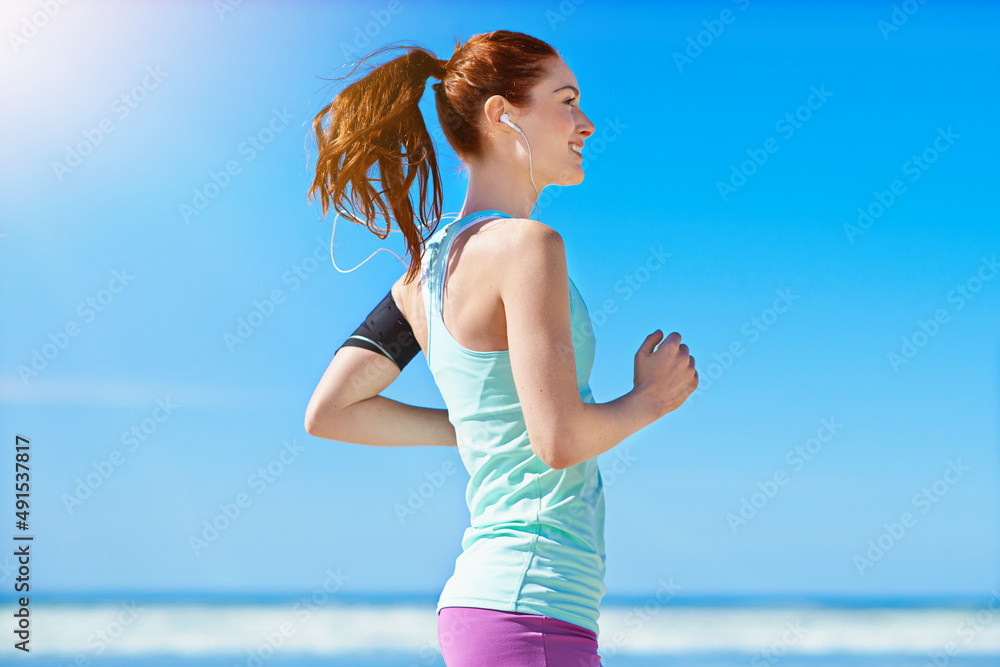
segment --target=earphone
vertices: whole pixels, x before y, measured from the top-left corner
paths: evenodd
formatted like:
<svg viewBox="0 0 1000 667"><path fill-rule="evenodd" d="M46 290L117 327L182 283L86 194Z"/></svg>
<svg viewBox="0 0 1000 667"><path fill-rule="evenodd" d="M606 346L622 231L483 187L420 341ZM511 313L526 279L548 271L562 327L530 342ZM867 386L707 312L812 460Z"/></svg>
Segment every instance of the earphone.
<svg viewBox="0 0 1000 667"><path fill-rule="evenodd" d="M531 157L530 144L523 132L518 126L509 120L509 115L505 112L500 117L500 121L505 123L520 133L526 142L529 158L529 175L536 195L535 202L537 205L538 196L538 192L533 179L533 175ZM533 205L532 211L534 211L534 203Z"/></svg>
<svg viewBox="0 0 1000 667"><path fill-rule="evenodd" d="M340 269L337 266L333 256L333 249L334 245L333 240L335 232L337 218L339 215L339 211L337 211L333 223L333 229L331 235L331 259L335 268L342 273L348 273L358 268L374 256L378 252L384 250L394 255L405 267L406 263L397 254L387 248L380 248L375 251L366 259L355 267L346 271ZM389 230L389 232L399 231L401 230Z"/></svg>
<svg viewBox="0 0 1000 667"><path fill-rule="evenodd" d="M359 264L351 269L347 270L342 270L337 267L333 254L333 249L334 245L333 240L335 233L336 221L339 216L339 211L337 211L334 219L333 228L331 235L331 259L335 268L342 273L348 273L358 268L365 263L379 251L386 251L392 254L405 266L407 266L406 262L395 253L387 248L380 248L375 251L367 258ZM442 219L446 216L457 215L457 212L453 213L448 213L441 215ZM390 229L389 232L401 232L401 230Z"/></svg>
<svg viewBox="0 0 1000 667"><path fill-rule="evenodd" d="M529 175L536 195L535 204L537 204L538 196L538 191L533 179L530 144L523 132L517 125L510 121L508 113L503 113L500 117L500 121L508 125L520 133L526 142L529 158ZM367 258L355 267L346 271L340 269L337 266L333 256L333 239L335 232L336 222L339 215L339 211L337 211L333 223L333 229L331 235L331 259L335 267L339 272L346 273L355 270L365 263L378 252L384 250L392 253L406 267L406 263L398 255L387 248L380 248L375 251ZM391 232L400 230L388 230ZM534 203L533 205L532 212L534 211Z"/></svg>

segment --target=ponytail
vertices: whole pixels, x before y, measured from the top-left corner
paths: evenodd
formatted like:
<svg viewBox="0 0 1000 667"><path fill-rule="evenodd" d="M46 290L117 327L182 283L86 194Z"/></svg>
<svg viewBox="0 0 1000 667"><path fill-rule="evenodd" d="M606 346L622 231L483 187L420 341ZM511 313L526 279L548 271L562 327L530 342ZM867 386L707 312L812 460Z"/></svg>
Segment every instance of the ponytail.
<svg viewBox="0 0 1000 667"><path fill-rule="evenodd" d="M430 75L442 80L434 85L436 107L446 139L462 160L482 156L483 150L480 122L484 102L493 95L501 95L513 105L524 107L530 103L530 87L544 76L544 60L559 54L547 43L521 33L500 30L473 36L463 47L456 42L455 52L449 61L438 60L430 51L418 46L386 46L366 56L352 71L373 56L397 48L407 49L407 53L377 67L346 87L313 120L318 150L315 178L308 192L308 200L319 197L324 217L331 206L346 219L362 224L345 211L347 201L361 214L368 229L384 240L390 232L390 218L404 235L411 260L404 281L408 283L418 274L425 241L434 232L441 218L443 194L435 150L418 105ZM410 191L416 179L419 196L416 212L411 204ZM430 211L426 210L428 175L433 189ZM386 220L384 231L374 224L377 217ZM377 164L379 177L369 177L369 171ZM381 184L377 191L371 183Z"/></svg>

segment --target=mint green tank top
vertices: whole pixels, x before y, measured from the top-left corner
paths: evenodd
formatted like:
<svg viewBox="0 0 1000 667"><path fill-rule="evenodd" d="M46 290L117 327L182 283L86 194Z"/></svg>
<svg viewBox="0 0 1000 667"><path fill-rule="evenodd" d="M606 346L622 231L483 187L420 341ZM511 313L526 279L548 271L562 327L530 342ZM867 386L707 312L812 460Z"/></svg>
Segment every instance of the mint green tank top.
<svg viewBox="0 0 1000 667"><path fill-rule="evenodd" d="M426 243L421 270L421 289L428 320L428 365L447 407L449 419L455 429L459 453L470 476L465 495L472 523L464 532L461 552L440 596L436 610L451 606L475 607L550 616L598 632L599 604L605 593L604 492L596 457L561 470L550 469L532 450L512 373L508 351L472 351L460 345L450 334L442 319L442 283L452 242L467 227L482 220L511 216L496 210L483 210L453 221L436 231ZM595 403L588 381L595 357L595 340L588 309L570 277L569 304L578 389L583 402Z"/></svg>

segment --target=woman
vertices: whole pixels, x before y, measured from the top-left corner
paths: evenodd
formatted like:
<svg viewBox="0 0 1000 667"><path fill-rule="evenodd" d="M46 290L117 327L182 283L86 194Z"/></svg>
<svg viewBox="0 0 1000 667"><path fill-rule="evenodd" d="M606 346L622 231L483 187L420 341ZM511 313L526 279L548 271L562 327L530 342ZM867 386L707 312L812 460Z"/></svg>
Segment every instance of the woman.
<svg viewBox="0 0 1000 667"><path fill-rule="evenodd" d="M313 435L341 441L380 446L455 445L470 475L466 495L471 518L453 574L446 583L437 606L439 643L447 666L598 665L598 606L605 593L604 505L602 480L595 457L682 404L698 384L693 360L675 332L662 341L659 329L647 337L634 357L634 390L610 403L595 404L589 385L595 342L587 307L569 276L561 234L530 217L539 193L547 184L574 185L583 181L580 150L595 128L579 107L579 87L570 68L550 45L524 34L502 30L473 36L445 62L418 46L346 88L315 119L319 156L311 195L320 194L324 209L345 199L347 184L370 226L378 211L388 220L386 201L408 243L412 263L376 310L336 354L307 408L306 429ZM440 184L433 146L417 106L429 75L442 80L432 86L444 136L469 170L469 185L459 217L424 240L410 204L409 189L419 176L421 228L428 170L434 180L433 221L440 220ZM419 344L448 409L419 408L379 396L416 352ZM369 168L377 161L386 202L370 185Z"/></svg>

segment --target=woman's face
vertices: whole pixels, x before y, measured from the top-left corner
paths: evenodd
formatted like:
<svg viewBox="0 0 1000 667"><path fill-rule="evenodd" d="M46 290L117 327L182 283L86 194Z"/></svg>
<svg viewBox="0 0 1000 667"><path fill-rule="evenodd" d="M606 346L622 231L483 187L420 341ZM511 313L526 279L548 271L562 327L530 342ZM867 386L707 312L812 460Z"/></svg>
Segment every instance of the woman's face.
<svg viewBox="0 0 1000 667"><path fill-rule="evenodd" d="M548 184L575 185L583 181L582 155L574 149L582 150L585 138L593 134L595 127L579 107L579 85L571 70L561 58L551 58L546 68L547 74L532 90L532 105L521 114L510 113L510 119L520 128L530 143L532 173L539 192ZM513 128L520 145L524 146L524 139Z"/></svg>

